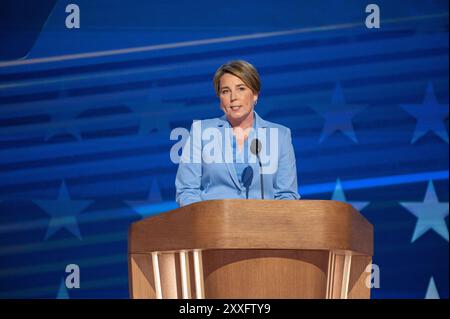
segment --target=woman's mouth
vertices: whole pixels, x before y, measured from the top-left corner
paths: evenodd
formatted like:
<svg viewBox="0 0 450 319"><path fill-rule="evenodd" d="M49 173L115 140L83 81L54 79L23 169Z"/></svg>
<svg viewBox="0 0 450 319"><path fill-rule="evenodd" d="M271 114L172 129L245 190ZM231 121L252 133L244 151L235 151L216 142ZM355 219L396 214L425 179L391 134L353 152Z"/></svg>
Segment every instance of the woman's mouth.
<svg viewBox="0 0 450 319"><path fill-rule="evenodd" d="M242 107L240 106L230 106L230 108L234 111L236 111L240 109Z"/></svg>

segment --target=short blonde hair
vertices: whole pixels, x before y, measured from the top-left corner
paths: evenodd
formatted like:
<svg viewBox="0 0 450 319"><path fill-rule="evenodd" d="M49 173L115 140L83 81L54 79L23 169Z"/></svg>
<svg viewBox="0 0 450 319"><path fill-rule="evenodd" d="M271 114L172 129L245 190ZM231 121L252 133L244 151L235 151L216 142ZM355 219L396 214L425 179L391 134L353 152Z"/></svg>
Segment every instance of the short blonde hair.
<svg viewBox="0 0 450 319"><path fill-rule="evenodd" d="M234 60L236 61L231 61L220 66L215 73L213 80L213 83L216 94L218 97L220 94L220 80L223 75L227 73L231 74L241 79L247 87L248 86L255 94L259 94L261 88L260 77L255 67L251 64L245 61L241 60Z"/></svg>

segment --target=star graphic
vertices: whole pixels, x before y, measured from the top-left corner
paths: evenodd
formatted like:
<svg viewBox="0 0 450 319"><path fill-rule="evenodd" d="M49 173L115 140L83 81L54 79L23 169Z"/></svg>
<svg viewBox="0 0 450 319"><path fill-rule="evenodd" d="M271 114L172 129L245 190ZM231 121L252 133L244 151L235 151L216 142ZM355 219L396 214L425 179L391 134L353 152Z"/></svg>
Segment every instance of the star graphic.
<svg viewBox="0 0 450 319"><path fill-rule="evenodd" d="M81 240L81 234L78 226L77 215L93 202L92 200L71 200L70 198L64 181L63 180L59 192L58 200L35 200L33 201L51 217L45 236L45 240L47 240L58 231L64 228Z"/></svg>
<svg viewBox="0 0 450 319"><path fill-rule="evenodd" d="M140 118L138 135L145 135L156 132L165 132L170 130L170 121L173 120L175 112L178 115L177 109L181 108L179 104L165 103L162 100L158 87L153 87L145 99L142 102L130 103L126 105L135 113L139 114L139 120Z"/></svg>
<svg viewBox="0 0 450 319"><path fill-rule="evenodd" d="M53 124L52 125L47 132L45 136L45 141L47 141L54 137L54 136L68 134L74 136L79 142L81 139L81 135L79 129L75 127L73 117L74 119L75 115L68 112L63 113L50 115L52 119Z"/></svg>
<svg viewBox="0 0 450 319"><path fill-rule="evenodd" d="M139 128L138 135L146 135L151 133L160 132L165 132L170 130L170 119L173 119L173 114L170 116L164 116L164 114L158 114L161 112L151 110L160 110L166 107L161 103L157 101L146 101L146 102L135 104L128 104L128 107L135 113L139 113Z"/></svg>
<svg viewBox="0 0 450 319"><path fill-rule="evenodd" d="M66 279L62 278L58 291L56 299L70 299L67 288L66 289L65 280Z"/></svg>
<svg viewBox="0 0 450 319"><path fill-rule="evenodd" d="M426 294L425 299L440 299L439 294L437 290L435 282L433 277L431 277L429 282Z"/></svg>
<svg viewBox="0 0 450 319"><path fill-rule="evenodd" d="M411 241L412 243L428 231L433 230L448 242L449 240L449 234L445 219L449 212L449 206L448 202L439 202L432 181L429 181L425 197L423 202L401 202L400 204L408 210L412 214L418 218Z"/></svg>
<svg viewBox="0 0 450 319"><path fill-rule="evenodd" d="M57 108L49 109L47 113L51 116L52 121L49 125L49 129L46 133L45 140L46 141L57 135L64 134L69 134L75 137L79 141L81 140L81 136L80 131L76 124L76 117L79 112L79 107L66 107L64 108ZM67 88L63 82L60 89L58 98L62 100L67 97Z"/></svg>
<svg viewBox="0 0 450 319"><path fill-rule="evenodd" d="M320 144L328 137L337 131L340 131L355 143L359 143L354 131L352 119L355 115L363 110L367 106L361 105L347 104L340 84L341 83L337 82L330 106L329 104L326 108L322 107L314 107L315 111L325 118L325 122L319 141Z"/></svg>
<svg viewBox="0 0 450 319"><path fill-rule="evenodd" d="M158 179L154 178L151 185L150 190L147 197L147 200L143 201L127 201L126 203L144 218L144 217L148 216L149 213L146 207L150 204L156 203L160 203L162 200L161 192L160 191L157 180Z"/></svg>
<svg viewBox="0 0 450 319"><path fill-rule="evenodd" d="M427 88L423 104L402 104L401 107L412 116L416 118L417 122L416 127L410 144L415 143L420 138L430 131L433 132L443 140L448 143L448 133L444 123L445 119L448 118L448 104L440 104L438 103L435 95L433 86L430 81Z"/></svg>
<svg viewBox="0 0 450 319"><path fill-rule="evenodd" d="M175 102L172 100L163 98L161 88L154 84L144 99L125 104L131 111L139 117L139 129L137 135L144 136L154 133L160 133L167 134L175 125L178 127L185 127L186 123L192 124L192 119L209 118L216 117L221 113L220 109L216 104L210 105L201 105L194 108L186 107L186 102Z"/></svg>
<svg viewBox="0 0 450 319"><path fill-rule="evenodd" d="M345 202L353 206L356 210L360 211L366 207L370 202L356 202L354 201L348 202L345 195L340 179L338 178L336 182L335 190L334 191L331 199L333 200Z"/></svg>

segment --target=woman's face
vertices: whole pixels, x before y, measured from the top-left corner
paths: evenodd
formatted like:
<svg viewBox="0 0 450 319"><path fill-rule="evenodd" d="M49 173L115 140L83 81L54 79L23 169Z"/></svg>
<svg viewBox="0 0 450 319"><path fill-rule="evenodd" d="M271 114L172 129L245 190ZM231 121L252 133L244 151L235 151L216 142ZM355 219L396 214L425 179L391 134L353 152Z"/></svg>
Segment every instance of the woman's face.
<svg viewBox="0 0 450 319"><path fill-rule="evenodd" d="M220 87L219 94L221 107L230 122L239 123L248 117L253 111L254 105L258 97L240 78L226 72L220 79Z"/></svg>

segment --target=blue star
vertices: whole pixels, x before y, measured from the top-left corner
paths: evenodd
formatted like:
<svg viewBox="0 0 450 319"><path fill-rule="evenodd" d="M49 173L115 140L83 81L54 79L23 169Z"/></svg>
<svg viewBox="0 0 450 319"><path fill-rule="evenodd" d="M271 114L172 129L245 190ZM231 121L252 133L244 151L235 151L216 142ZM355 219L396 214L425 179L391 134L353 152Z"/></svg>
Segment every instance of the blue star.
<svg viewBox="0 0 450 319"><path fill-rule="evenodd" d="M426 294L425 299L440 299L436 286L435 282L433 277L431 277L429 282Z"/></svg>
<svg viewBox="0 0 450 319"><path fill-rule="evenodd" d="M370 202L353 202L355 201L349 202L348 203L344 192L342 187L340 179L338 178L336 182L335 190L334 191L331 199L334 200L338 201L345 202L353 206L356 210L360 211L366 207Z"/></svg>
<svg viewBox="0 0 450 319"><path fill-rule="evenodd" d="M449 240L449 234L445 219L449 212L449 207L448 202L439 202L432 181L429 181L425 197L423 202L401 202L400 204L407 209L407 210L418 218L411 242L412 243L429 230L433 230L448 242Z"/></svg>
<svg viewBox="0 0 450 319"><path fill-rule="evenodd" d="M143 217L147 217L149 213L147 207L149 204L158 203L162 202L162 198L161 194L156 177L152 182L150 190L147 197L147 200L143 201L127 201L126 203L131 207L138 213Z"/></svg>
<svg viewBox="0 0 450 319"><path fill-rule="evenodd" d="M350 105L346 103L340 83L338 81L332 98L331 107L328 106L326 109L314 107L314 108L321 116L325 118L325 123L320 138L319 143L322 143L325 139L336 131L340 131L352 140L353 142L358 143L353 127L352 118L358 113L367 106L359 105Z"/></svg>
<svg viewBox="0 0 450 319"><path fill-rule="evenodd" d="M417 122L413 137L412 136L411 144L415 143L419 138L423 136L429 131L433 132L443 140L448 143L448 133L444 123L445 119L448 117L448 104L438 104L431 81L428 85L423 104L402 104L401 107L412 116L416 118Z"/></svg>
<svg viewBox="0 0 450 319"><path fill-rule="evenodd" d="M53 108L49 109L47 113L51 116L52 122L48 124L49 128L46 134L45 139L47 141L56 135L65 134L69 134L73 136L78 140L81 140L81 135L79 129L76 124L76 117L79 112L79 107L70 106L59 108ZM67 97L67 90L64 82L61 86L59 93L59 99L62 100Z"/></svg>
<svg viewBox="0 0 450 319"><path fill-rule="evenodd" d="M81 135L78 128L74 127L74 120L70 120L75 116L72 114L64 113L66 114L57 114L51 115L53 123L47 132L45 137L45 141L49 140L53 137L57 135L69 134L75 137L79 142L81 139Z"/></svg>
<svg viewBox="0 0 450 319"><path fill-rule="evenodd" d="M174 119L174 114L180 114L175 110L180 109L180 104L164 103L160 94L156 87L151 89L144 101L137 103L131 103L127 105L133 112L139 114L139 130L138 135L146 135L155 132L165 132L170 130L170 121Z"/></svg>
<svg viewBox="0 0 450 319"><path fill-rule="evenodd" d="M77 220L77 215L94 201L88 200L71 200L66 188L65 182L63 181L60 188L59 195L57 200L35 200L33 201L51 217L45 236L45 240L47 240L58 231L63 228L64 228L81 240L81 236Z"/></svg>
<svg viewBox="0 0 450 319"><path fill-rule="evenodd" d="M67 288L66 289L65 281L64 277L61 281L58 291L56 299L70 299Z"/></svg>

